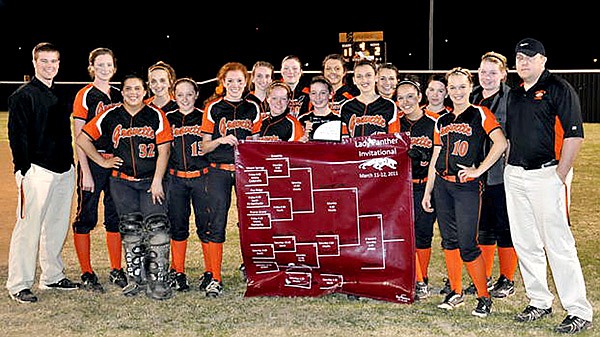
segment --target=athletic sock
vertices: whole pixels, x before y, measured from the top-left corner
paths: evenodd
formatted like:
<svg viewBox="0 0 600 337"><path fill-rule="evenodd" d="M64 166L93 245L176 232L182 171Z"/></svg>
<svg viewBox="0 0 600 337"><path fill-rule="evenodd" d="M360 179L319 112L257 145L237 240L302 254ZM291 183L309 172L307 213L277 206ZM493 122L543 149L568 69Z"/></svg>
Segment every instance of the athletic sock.
<svg viewBox="0 0 600 337"><path fill-rule="evenodd" d="M498 252L500 268L500 274L504 275L508 279L511 281L514 281L514 275L516 271L518 263L518 258L514 247L499 247Z"/></svg>
<svg viewBox="0 0 600 337"><path fill-rule="evenodd" d="M490 297L489 293L487 289L487 278L485 274L485 262L483 256L480 254L475 260L465 263L469 274L472 280L475 285L477 292L477 297Z"/></svg>
<svg viewBox="0 0 600 337"><path fill-rule="evenodd" d="M458 294L462 294L462 268L463 262L460 253L459 249L454 249L450 250L446 249L444 251L449 282L450 282L451 290L453 290Z"/></svg>
<svg viewBox="0 0 600 337"><path fill-rule="evenodd" d="M187 246L187 240L180 241L172 240L171 241L172 262L171 269L173 269L179 273L184 273L185 267L185 261Z"/></svg>
<svg viewBox="0 0 600 337"><path fill-rule="evenodd" d="M213 278L218 281L222 281L221 274L222 261L223 249L223 244L221 243L209 242L208 246L209 250L210 261L213 271Z"/></svg>
<svg viewBox="0 0 600 337"><path fill-rule="evenodd" d="M91 265L90 254L90 234L80 234L74 233L73 238L74 236L74 244L77 255L79 262L81 268L82 274L88 272L93 274L93 270Z"/></svg>
<svg viewBox="0 0 600 337"><path fill-rule="evenodd" d="M479 245L480 250L481 250L485 265L486 277L489 278L491 277L494 262L496 246L495 244L493 245Z"/></svg>
<svg viewBox="0 0 600 337"><path fill-rule="evenodd" d="M106 232L106 240L111 269L116 269L118 270L122 269L122 241L121 236L119 232Z"/></svg>
<svg viewBox="0 0 600 337"><path fill-rule="evenodd" d="M213 268L212 268L209 250L209 243L202 242L201 244L203 253L203 257L205 269L205 272L213 272Z"/></svg>
<svg viewBox="0 0 600 337"><path fill-rule="evenodd" d="M416 262L415 265L416 281L419 282L424 282L423 276L420 265L419 256L420 255L416 254L415 255Z"/></svg>
<svg viewBox="0 0 600 337"><path fill-rule="evenodd" d="M418 255L419 261L420 266L423 277L424 278L428 278L428 267L430 263L431 252L431 248L427 248L425 249L416 249L416 254Z"/></svg>

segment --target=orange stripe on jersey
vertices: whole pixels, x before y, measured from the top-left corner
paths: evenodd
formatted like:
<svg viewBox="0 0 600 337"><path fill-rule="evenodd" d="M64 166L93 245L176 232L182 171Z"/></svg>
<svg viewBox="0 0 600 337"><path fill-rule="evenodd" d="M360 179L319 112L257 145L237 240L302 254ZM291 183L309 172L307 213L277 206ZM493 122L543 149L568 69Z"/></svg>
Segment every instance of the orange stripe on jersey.
<svg viewBox="0 0 600 337"><path fill-rule="evenodd" d="M211 136L214 132L214 122L213 120L209 118L211 107L214 103L218 101L219 100L213 100L206 105L203 116L203 119L201 127L201 131L204 133L211 134Z"/></svg>
<svg viewBox="0 0 600 337"><path fill-rule="evenodd" d="M391 122L388 126L388 133L393 133L400 132L400 123L398 118L395 119L395 120Z"/></svg>
<svg viewBox="0 0 600 337"><path fill-rule="evenodd" d="M440 136L440 133L436 122L436 126L434 127L433 140L434 145L441 146L442 144Z"/></svg>
<svg viewBox="0 0 600 337"><path fill-rule="evenodd" d="M483 127L487 134L489 134L495 129L500 127L500 125L497 121L494 115L489 108L488 108L484 106L478 106L479 109L480 107L480 111L482 114L482 120L483 124L482 127Z"/></svg>
<svg viewBox="0 0 600 337"><path fill-rule="evenodd" d="M84 99L89 91L94 85L91 83L79 90L75 98L73 106L73 118L87 120L88 116L88 107L84 107Z"/></svg>
<svg viewBox="0 0 600 337"><path fill-rule="evenodd" d="M162 126L157 130L156 137L156 144L159 145L164 143L173 141L174 138L170 124L167 118L165 113L160 108L155 110L159 113L160 123Z"/></svg>
<svg viewBox="0 0 600 337"><path fill-rule="evenodd" d="M290 115L287 115L286 118L290 120L292 123L293 130L292 141L299 141L300 139L304 134L304 129L302 125L298 120L298 119Z"/></svg>
<svg viewBox="0 0 600 337"><path fill-rule="evenodd" d="M560 161L560 157L562 149L564 137L564 130L558 116L556 116L555 119L555 128L554 126L555 132L555 158Z"/></svg>

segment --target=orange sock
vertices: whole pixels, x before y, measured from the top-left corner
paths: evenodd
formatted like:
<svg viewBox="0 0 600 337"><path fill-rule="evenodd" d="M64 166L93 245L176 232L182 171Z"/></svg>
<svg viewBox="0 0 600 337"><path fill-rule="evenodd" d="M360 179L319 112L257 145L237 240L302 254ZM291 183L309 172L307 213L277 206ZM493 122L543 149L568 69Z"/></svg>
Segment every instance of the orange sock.
<svg viewBox="0 0 600 337"><path fill-rule="evenodd" d="M420 265L419 256L418 254L415 254L416 263L415 263L416 281L419 282L424 282L423 276Z"/></svg>
<svg viewBox="0 0 600 337"><path fill-rule="evenodd" d="M209 243L202 242L201 244L203 253L203 257L205 269L205 272L213 272L213 268L212 268L209 250Z"/></svg>
<svg viewBox="0 0 600 337"><path fill-rule="evenodd" d="M218 281L222 281L221 274L222 259L223 249L223 244L219 243L209 242L208 247L211 267L212 267L213 278Z"/></svg>
<svg viewBox="0 0 600 337"><path fill-rule="evenodd" d="M462 268L463 262L460 253L459 249L455 249L449 250L445 249L444 251L446 263L446 266L448 274L448 278L450 282L451 289L455 291L458 295L462 293Z"/></svg>
<svg viewBox="0 0 600 337"><path fill-rule="evenodd" d="M172 263L171 268L180 273L184 273L185 267L185 261L187 246L187 240L180 241L172 240L171 241Z"/></svg>
<svg viewBox="0 0 600 337"><path fill-rule="evenodd" d="M486 277L491 278L494 261L496 247L495 243L494 245L479 245L480 250L481 248L483 258L485 263Z"/></svg>
<svg viewBox="0 0 600 337"><path fill-rule="evenodd" d="M487 289L487 279L485 273L485 268L486 268L484 259L482 255L479 255L475 260L465 263L469 274L475 285L477 292L477 297L490 297L489 293Z"/></svg>
<svg viewBox="0 0 600 337"><path fill-rule="evenodd" d="M510 280L510 281L514 281L514 275L517 269L518 261L517 255L514 247L499 247L498 252L500 268L500 273Z"/></svg>
<svg viewBox="0 0 600 337"><path fill-rule="evenodd" d="M122 241L121 236L119 232L106 232L106 240L108 251L111 269L115 269L120 270L122 267Z"/></svg>
<svg viewBox="0 0 600 337"><path fill-rule="evenodd" d="M418 255L419 261L420 266L423 277L424 278L428 278L428 267L430 262L431 252L431 248L426 248L428 249L416 249L416 254Z"/></svg>
<svg viewBox="0 0 600 337"><path fill-rule="evenodd" d="M90 255L90 234L80 234L74 233L73 238L74 236L74 244L77 255L81 268L82 274L87 272L92 273L93 271L91 264Z"/></svg>

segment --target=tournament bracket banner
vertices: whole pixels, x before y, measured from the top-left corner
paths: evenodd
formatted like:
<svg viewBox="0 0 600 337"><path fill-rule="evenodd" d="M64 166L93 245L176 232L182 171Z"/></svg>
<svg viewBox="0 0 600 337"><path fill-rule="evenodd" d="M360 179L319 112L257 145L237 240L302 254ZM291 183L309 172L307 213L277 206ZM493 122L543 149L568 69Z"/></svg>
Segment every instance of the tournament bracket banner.
<svg viewBox="0 0 600 337"><path fill-rule="evenodd" d="M242 255L248 278L245 296L319 296L337 292L392 302L409 303L414 302L415 280L415 257L411 163L407 153L410 141L406 132L344 139L341 143L325 142L275 142L241 141L236 150L236 189Z"/></svg>

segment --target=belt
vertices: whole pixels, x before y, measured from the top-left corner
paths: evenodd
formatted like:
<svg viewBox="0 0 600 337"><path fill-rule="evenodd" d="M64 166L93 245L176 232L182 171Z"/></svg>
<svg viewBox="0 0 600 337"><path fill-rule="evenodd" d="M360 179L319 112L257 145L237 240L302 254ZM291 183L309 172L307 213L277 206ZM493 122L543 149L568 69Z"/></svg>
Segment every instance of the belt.
<svg viewBox="0 0 600 337"><path fill-rule="evenodd" d="M114 156L114 154L108 153L100 153L103 158L108 159L115 157Z"/></svg>
<svg viewBox="0 0 600 337"><path fill-rule="evenodd" d="M415 184L420 184L424 183L428 181L428 177L423 177L425 178L417 179L412 179L412 182Z"/></svg>
<svg viewBox="0 0 600 337"><path fill-rule="evenodd" d="M218 163L210 163L210 165L211 167L227 171L235 171L235 166L234 164Z"/></svg>
<svg viewBox="0 0 600 337"><path fill-rule="evenodd" d="M464 183L476 180L476 178L472 178L460 179L458 176L454 175L440 175L438 174L439 177L447 181L455 183Z"/></svg>
<svg viewBox="0 0 600 337"><path fill-rule="evenodd" d="M545 163L538 165L526 166L524 166L522 167L526 170L534 170L549 167L558 165L558 161L559 162L557 159L553 159Z"/></svg>
<svg viewBox="0 0 600 337"><path fill-rule="evenodd" d="M173 169L169 169L169 174L181 178L195 178L199 177L208 173L208 167L206 167L201 170L191 171L181 171Z"/></svg>
<svg viewBox="0 0 600 337"><path fill-rule="evenodd" d="M141 181L144 179L137 178L124 174L124 173L113 170L111 175L113 177L129 181Z"/></svg>

